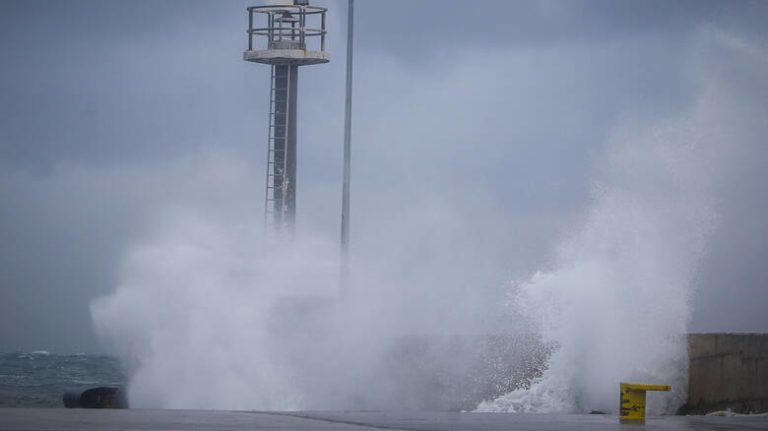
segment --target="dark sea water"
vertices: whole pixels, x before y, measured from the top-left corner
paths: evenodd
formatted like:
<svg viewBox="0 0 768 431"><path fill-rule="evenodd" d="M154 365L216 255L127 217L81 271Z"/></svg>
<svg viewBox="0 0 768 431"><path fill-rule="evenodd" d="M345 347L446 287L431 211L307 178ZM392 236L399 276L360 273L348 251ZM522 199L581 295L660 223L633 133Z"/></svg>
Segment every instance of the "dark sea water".
<svg viewBox="0 0 768 431"><path fill-rule="evenodd" d="M111 356L86 354L63 355L40 351L27 353L0 353L0 407L63 407L62 396L65 391L80 390L100 386L122 386L125 379L120 362Z"/></svg>

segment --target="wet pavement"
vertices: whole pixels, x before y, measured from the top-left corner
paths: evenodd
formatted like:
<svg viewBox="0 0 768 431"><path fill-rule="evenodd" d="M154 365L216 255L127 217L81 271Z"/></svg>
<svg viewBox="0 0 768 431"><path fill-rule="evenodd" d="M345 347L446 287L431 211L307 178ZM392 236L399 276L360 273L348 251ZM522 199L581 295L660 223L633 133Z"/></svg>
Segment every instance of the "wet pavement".
<svg viewBox="0 0 768 431"><path fill-rule="evenodd" d="M768 430L768 416L734 416L730 417L680 416L649 417L644 425L619 425L616 415L532 414L426 412L399 411L387 412L266 412L179 410L98 410L76 409L0 408L0 430L132 430L136 429L149 430L293 430L350 431L369 430L445 431L558 430L758 430Z"/></svg>

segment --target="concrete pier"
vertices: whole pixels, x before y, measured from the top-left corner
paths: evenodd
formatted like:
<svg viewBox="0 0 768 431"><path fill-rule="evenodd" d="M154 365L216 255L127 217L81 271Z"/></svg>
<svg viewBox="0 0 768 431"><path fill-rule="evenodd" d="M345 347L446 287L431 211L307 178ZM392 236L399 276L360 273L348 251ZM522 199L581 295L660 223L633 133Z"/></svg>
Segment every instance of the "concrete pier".
<svg viewBox="0 0 768 431"><path fill-rule="evenodd" d="M462 431L543 430L593 431L608 430L717 430L722 431L743 429L768 430L768 417L761 416L710 417L704 416L680 416L648 417L645 425L620 425L616 415L517 414L492 413L420 412L260 412L234 411L170 410L112 410L7 408L0 410L0 430L99 430L116 429L169 430L274 430L278 429L336 431L359 431L380 429L414 431Z"/></svg>

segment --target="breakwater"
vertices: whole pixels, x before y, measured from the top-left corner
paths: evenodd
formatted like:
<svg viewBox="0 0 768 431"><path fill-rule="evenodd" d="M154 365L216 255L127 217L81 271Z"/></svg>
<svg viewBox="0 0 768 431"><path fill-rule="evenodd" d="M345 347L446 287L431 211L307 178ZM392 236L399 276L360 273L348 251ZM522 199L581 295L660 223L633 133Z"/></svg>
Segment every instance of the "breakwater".
<svg viewBox="0 0 768 431"><path fill-rule="evenodd" d="M695 414L702 414L713 411L730 409L737 413L751 413L768 412L768 334L751 333L747 334L731 333L708 333L706 334L689 334L688 338L690 366L689 371L688 404L682 409L682 413Z"/></svg>

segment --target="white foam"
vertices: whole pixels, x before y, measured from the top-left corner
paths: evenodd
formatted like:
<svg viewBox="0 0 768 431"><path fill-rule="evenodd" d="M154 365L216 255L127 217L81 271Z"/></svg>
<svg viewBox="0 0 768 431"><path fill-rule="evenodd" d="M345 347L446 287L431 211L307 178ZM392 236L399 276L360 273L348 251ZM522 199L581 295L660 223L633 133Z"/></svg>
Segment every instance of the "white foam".
<svg viewBox="0 0 768 431"><path fill-rule="evenodd" d="M676 120L641 129L629 126L618 129L610 139L601 165L587 219L582 230L559 246L556 267L552 272L538 273L514 289L514 306L535 323L545 340L560 346L551 357L544 375L527 389L520 389L478 406L478 411L545 412L617 411L618 382L625 381L671 384L674 392L649 396L649 412L674 411L685 399L687 357L685 336L690 313L689 303L701 257L716 221L712 194L714 165L721 134L728 130L715 130L718 112L715 98L706 93L692 111Z"/></svg>

